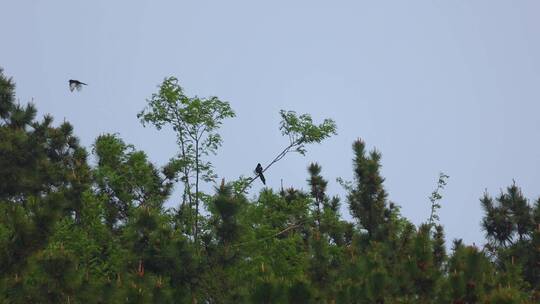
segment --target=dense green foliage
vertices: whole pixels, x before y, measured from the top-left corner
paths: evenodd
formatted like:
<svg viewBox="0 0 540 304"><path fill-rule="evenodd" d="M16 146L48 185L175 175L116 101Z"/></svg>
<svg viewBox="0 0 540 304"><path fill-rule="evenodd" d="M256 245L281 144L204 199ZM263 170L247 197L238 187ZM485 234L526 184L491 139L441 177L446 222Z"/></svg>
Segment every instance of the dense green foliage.
<svg viewBox="0 0 540 304"><path fill-rule="evenodd" d="M126 143L117 135L106 134L98 137L91 150L95 163L89 162L87 150L80 146L69 122L54 126L52 116L37 119L34 105L22 106L16 103L14 82L0 73L0 303L538 303L540 290L540 199L531 206L515 183L494 199L486 193L480 201L486 212L482 224L487 240L486 246L479 248L455 240L448 253L443 227L435 222L445 176L431 197L432 209L430 220L417 227L401 215L398 206L388 200L380 170L381 154L375 150L368 152L363 141L355 141L352 147L353 181L341 181L347 192L345 202L329 195L321 166L311 163L306 171L308 192L296 189L262 190L253 201L243 195L250 181L226 183L222 180L213 193L200 193L197 182L214 182L215 176L210 163L200 158L216 151L222 141L217 131L222 119L235 116L228 104L214 97L206 99L186 97L174 78L167 78L140 116L144 123L151 123L158 128L170 124L176 132L180 152L162 167L155 166L143 152ZM291 142L276 161L291 151L306 154L306 144L319 143L337 131L331 119L315 126L309 116L282 111L282 131ZM354 220L345 221L339 211L342 203L346 203ZM174 185L184 190L181 198L170 198ZM165 208L164 203L169 200L180 202L175 208Z"/></svg>

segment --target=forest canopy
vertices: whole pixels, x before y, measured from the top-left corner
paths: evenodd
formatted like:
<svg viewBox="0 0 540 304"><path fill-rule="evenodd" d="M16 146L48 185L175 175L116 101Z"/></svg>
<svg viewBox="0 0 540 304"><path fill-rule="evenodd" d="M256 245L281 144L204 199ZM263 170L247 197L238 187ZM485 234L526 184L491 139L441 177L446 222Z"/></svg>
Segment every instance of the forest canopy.
<svg viewBox="0 0 540 304"><path fill-rule="evenodd" d="M101 134L89 148L81 146L70 122L56 123L51 115L37 117L36 105L16 103L14 81L0 70L0 302L7 303L540 303L540 199L531 202L514 182L498 195L479 194L484 214L481 225L486 237L485 245L465 244L460 240L447 241L437 215L448 176L442 174L426 208L431 210L431 217L418 226L401 215L399 204L389 201L380 170L382 154L376 150L368 150L364 141L359 139L352 143L351 153L353 180L341 182L348 194L342 198L329 194L323 168L317 163L306 164L307 191L293 188L279 189L264 188L251 200L245 195L251 184L289 153L307 154L311 144L321 144L337 132L336 123L329 118L318 124L308 115L282 110L279 128L288 142L276 150L276 157L259 172L230 181L222 180L207 156L218 153L222 140L218 128L236 115L229 103L216 97L203 98L187 96L175 77L166 78L138 116L143 126L173 129L177 148L169 162L161 166L153 163L147 155L115 134ZM163 205L171 199L174 187L179 189L178 205L168 208ZM353 220L346 220L340 212L341 204L349 209ZM214 185L214 192L204 193L202 183Z"/></svg>

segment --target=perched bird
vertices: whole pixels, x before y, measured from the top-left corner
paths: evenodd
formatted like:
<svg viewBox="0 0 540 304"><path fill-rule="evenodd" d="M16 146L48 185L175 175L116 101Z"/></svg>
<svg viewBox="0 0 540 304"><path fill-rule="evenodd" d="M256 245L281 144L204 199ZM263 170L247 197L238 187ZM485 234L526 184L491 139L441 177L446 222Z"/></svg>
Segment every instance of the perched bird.
<svg viewBox="0 0 540 304"><path fill-rule="evenodd" d="M266 185L265 180L265 178L263 174L263 169L260 163L258 163L256 167L255 172L260 178L264 185Z"/></svg>
<svg viewBox="0 0 540 304"><path fill-rule="evenodd" d="M88 85L85 83L81 82L77 80L74 80L70 79L69 82L69 87L71 92L73 92L76 88L79 92L82 88L82 85Z"/></svg>

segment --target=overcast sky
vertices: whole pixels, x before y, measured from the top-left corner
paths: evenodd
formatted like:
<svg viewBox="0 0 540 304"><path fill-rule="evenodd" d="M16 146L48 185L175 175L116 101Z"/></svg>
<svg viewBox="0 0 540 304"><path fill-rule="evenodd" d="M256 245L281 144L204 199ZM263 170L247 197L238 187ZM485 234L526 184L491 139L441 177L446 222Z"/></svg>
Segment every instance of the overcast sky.
<svg viewBox="0 0 540 304"><path fill-rule="evenodd" d="M306 189L307 165L314 160L322 165L324 176L330 181L329 194L338 194L344 199L344 190L334 181L338 177L352 179L352 142L359 137L382 152L382 170L390 199L401 206L403 214L417 225L428 218L430 209L428 198L441 170L450 176L440 213L449 240L459 237L468 243L483 243L484 238L480 226L482 215L479 198L485 190L495 195L515 180L530 200L540 196L540 1L264 1L48 1L0 0L1 29L0 66L16 81L18 98L23 102L34 100L41 114L50 113L59 121L66 119L74 124L76 133L89 149L97 136L107 132L117 133L127 142L146 152L154 163L162 165L176 153L174 133L142 127L136 117L164 77L176 75L189 95L216 96L231 103L237 114L236 118L226 121L222 129L224 144L213 161L220 176L230 180L242 174L250 174L258 162L267 164L287 143L278 130L280 108L310 113L318 122L326 117L336 120L339 134L320 145L308 147L308 156L291 155L272 167L266 175L269 186L279 188L281 178L285 185ZM80 92L69 92L68 79L78 79L89 84ZM262 187L257 182L251 196ZM347 214L347 205L343 199L343 212Z"/></svg>

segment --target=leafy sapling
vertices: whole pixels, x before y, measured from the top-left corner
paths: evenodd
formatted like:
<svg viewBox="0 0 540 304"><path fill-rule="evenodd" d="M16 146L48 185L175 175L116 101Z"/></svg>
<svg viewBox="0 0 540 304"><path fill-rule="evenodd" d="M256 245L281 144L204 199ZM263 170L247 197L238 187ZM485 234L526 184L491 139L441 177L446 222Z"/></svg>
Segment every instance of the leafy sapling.
<svg viewBox="0 0 540 304"><path fill-rule="evenodd" d="M431 227L435 225L435 222L440 220L440 219L436 211L442 207L439 202L442 198L441 192L445 187L447 184L447 179L450 177L442 172L441 173L440 171L436 189L434 190L429 198L429 199L431 203L431 211L430 216L428 221L428 225Z"/></svg>

